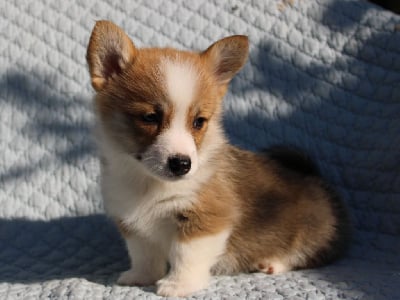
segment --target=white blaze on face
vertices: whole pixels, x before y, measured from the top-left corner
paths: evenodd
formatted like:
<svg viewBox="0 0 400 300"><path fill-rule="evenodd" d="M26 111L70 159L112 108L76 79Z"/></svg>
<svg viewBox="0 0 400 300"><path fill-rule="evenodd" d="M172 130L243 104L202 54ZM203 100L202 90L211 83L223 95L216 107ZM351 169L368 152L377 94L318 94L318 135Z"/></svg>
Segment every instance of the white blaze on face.
<svg viewBox="0 0 400 300"><path fill-rule="evenodd" d="M157 162L152 163L159 163L158 169L162 175L166 170L168 157L176 155L185 155L190 157L191 161L191 168L188 175L193 174L198 169L198 159L196 146L192 135L187 127L189 107L194 99L197 87L198 74L194 66L187 62L177 59L166 59L161 62L160 67L160 73L162 74L164 87L167 95L173 106L173 113L170 122L170 127L160 134L155 143L151 148L151 156L156 157Z"/></svg>
<svg viewBox="0 0 400 300"><path fill-rule="evenodd" d="M164 132L162 139L166 146L170 155L180 154L187 155L191 158L191 169L189 173L190 174L196 171L198 163L196 146L193 137L187 127L187 121L189 108L194 98L196 91L198 78L198 74L195 69L194 66L185 61L173 60L165 60L163 64L165 75L165 83L168 96L174 107L173 119L171 121L171 126Z"/></svg>
<svg viewBox="0 0 400 300"><path fill-rule="evenodd" d="M178 59L174 60L169 59L165 59L161 64L164 72L165 78L166 89L169 97L172 102L176 105L176 108L183 108L187 109L191 103L194 97L196 91L198 78L198 74L196 71L194 66L189 63Z"/></svg>

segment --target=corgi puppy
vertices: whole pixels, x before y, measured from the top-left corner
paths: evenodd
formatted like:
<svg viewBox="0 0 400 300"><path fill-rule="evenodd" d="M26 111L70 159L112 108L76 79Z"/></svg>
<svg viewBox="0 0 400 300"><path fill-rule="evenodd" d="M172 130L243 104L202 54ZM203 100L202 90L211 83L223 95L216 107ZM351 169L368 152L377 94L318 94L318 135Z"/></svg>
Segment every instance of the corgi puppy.
<svg viewBox="0 0 400 300"><path fill-rule="evenodd" d="M320 266L337 258L343 253L348 242L348 222L344 208L338 197L320 177L312 164L298 152L279 147L258 154L239 149L227 143L221 123L222 115L222 101L230 81L246 62L249 47L247 37L238 35L219 40L202 52L181 51L169 48L137 48L124 31L110 21L98 21L93 29L87 51L87 59L92 85L96 92L95 103L98 140L101 158L101 185L106 213L114 220L125 240L132 267L120 275L118 283L122 285L157 285L157 294L164 296L185 296L206 287L211 275L245 272L260 272L275 274L293 270Z"/></svg>

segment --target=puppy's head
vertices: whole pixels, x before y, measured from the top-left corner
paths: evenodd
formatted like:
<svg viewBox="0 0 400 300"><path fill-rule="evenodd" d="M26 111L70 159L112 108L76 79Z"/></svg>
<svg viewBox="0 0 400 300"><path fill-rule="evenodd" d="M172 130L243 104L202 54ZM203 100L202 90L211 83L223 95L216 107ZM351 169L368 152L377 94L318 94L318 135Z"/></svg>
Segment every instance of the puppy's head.
<svg viewBox="0 0 400 300"><path fill-rule="evenodd" d="M218 41L202 52L189 52L166 48L137 49L129 38L118 26L108 21L98 21L94 27L87 50L87 58L93 88L97 91L96 104L98 116L105 132L121 150L129 154L155 177L172 180L195 174L202 159L202 155L213 142L213 138L218 138L221 109L221 101L233 76L239 71L247 59L248 51L248 39L244 36L232 36Z"/></svg>

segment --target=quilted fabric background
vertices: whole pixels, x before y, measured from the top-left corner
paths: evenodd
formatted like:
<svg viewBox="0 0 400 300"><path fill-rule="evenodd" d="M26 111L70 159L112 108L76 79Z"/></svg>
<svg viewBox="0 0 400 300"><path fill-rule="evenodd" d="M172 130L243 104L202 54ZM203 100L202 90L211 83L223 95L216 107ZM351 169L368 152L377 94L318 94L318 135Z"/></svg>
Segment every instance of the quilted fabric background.
<svg viewBox="0 0 400 300"><path fill-rule="evenodd" d="M214 278L209 288L194 295L191 299L400 299L400 17L362 0L275 0L251 1L185 0L117 1L98 0L66 1L0 0L0 299L23 299L69 298L74 299L156 299L154 288L120 287L114 283L118 273L128 267L127 253L114 227L103 215L98 186L99 169L91 133L93 119L91 98L92 94L85 59L86 45L95 20L110 19L125 29L138 46L170 46L186 49L203 49L217 39L230 34L247 34L251 40L250 61L232 84L225 102L225 126L232 142L246 148L255 149L276 143L290 143L305 149L315 159L327 180L334 184L349 206L354 226L354 240L352 249L346 258L328 267L274 276L255 274Z"/></svg>

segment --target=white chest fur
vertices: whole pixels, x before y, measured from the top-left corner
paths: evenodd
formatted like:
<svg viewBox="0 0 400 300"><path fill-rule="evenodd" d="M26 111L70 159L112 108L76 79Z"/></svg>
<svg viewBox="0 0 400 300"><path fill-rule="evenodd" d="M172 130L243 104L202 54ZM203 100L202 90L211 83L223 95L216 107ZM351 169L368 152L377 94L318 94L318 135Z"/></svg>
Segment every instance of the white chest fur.
<svg viewBox="0 0 400 300"><path fill-rule="evenodd" d="M109 216L122 222L126 226L130 227L142 235L152 239L158 240L160 235L164 236L174 230L174 217L177 211L184 209L190 206L196 198L195 193L199 184L198 179L186 179L174 182L162 182L148 176L141 166L126 155L120 153L116 156L106 156L107 162L102 168L102 192L106 211Z"/></svg>
<svg viewBox="0 0 400 300"><path fill-rule="evenodd" d="M115 219L138 232L143 236L156 240L160 236L170 236L169 233L174 230L175 224L175 216L177 212L191 206L196 199L196 195L202 184L209 179L212 174L212 168L203 168L197 171L195 175L191 176L175 181L158 180L151 176L142 164L131 155L125 152L120 151L117 147L102 130L101 125L97 129L99 151L106 161L101 167L101 186L106 212L111 218Z"/></svg>

